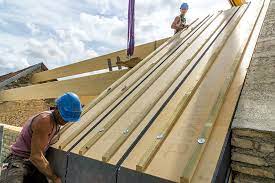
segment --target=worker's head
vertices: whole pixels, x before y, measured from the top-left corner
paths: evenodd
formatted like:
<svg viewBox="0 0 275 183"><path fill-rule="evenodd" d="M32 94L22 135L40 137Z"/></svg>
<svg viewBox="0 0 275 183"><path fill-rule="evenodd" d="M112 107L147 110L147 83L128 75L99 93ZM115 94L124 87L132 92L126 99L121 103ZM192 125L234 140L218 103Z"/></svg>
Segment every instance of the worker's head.
<svg viewBox="0 0 275 183"><path fill-rule="evenodd" d="M186 14L189 8L188 4L186 3L182 3L180 7L181 14Z"/></svg>
<svg viewBox="0 0 275 183"><path fill-rule="evenodd" d="M75 94L71 92L68 92L61 96L56 100L57 110L58 114L59 114L63 121L59 121L59 124L60 122L62 126L68 122L75 122L79 121L81 115L82 109L81 103L79 97Z"/></svg>

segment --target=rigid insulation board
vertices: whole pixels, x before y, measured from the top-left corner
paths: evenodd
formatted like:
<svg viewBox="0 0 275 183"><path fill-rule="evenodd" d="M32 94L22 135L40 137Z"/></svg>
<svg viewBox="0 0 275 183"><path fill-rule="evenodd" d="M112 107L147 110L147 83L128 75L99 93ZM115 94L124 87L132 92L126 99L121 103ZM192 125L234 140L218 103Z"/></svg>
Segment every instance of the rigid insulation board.
<svg viewBox="0 0 275 183"><path fill-rule="evenodd" d="M174 36L127 73L120 79L112 85L91 103L79 123L74 123L63 130L59 142L53 146L55 151L63 152L63 156L68 158L66 166L67 173L66 182L91 180L95 182L210 182L217 173L217 167L220 157L237 101L251 56L250 52L255 48L249 45L256 31L258 23L263 20L258 18L264 13L264 7L268 1L254 1L241 7L236 7L226 11L216 13L195 21L188 29Z"/></svg>
<svg viewBox="0 0 275 183"><path fill-rule="evenodd" d="M58 149L50 148L47 155L47 159L51 162L51 165L56 174L60 176L64 182L69 183L86 183L90 182L107 183L115 183L117 179L116 168L114 165L104 163L104 162L85 157L74 153L68 153ZM158 182L169 183L172 181L161 179L161 178L143 174L136 171L121 169L119 171L129 171L126 176L131 176L137 182Z"/></svg>

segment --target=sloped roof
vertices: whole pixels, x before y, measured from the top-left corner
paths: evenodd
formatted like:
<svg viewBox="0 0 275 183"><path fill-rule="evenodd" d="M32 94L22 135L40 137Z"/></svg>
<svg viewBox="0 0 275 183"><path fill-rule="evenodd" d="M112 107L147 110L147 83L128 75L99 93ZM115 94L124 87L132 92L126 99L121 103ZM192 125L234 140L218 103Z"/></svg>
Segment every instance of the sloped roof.
<svg viewBox="0 0 275 183"><path fill-rule="evenodd" d="M15 72L13 72L0 76L0 88L20 78L21 77L25 76L30 73L39 68L44 71L48 70L48 68L42 63L38 63L40 64L36 64L20 70Z"/></svg>
<svg viewBox="0 0 275 183"><path fill-rule="evenodd" d="M87 108L79 123L74 123L64 129L58 143L54 147L93 160L95 167L99 161L103 172L112 172L111 177L114 173L121 180L137 176L141 179L149 175L173 182L179 182L183 180L198 182L204 178L210 181L213 176L221 151L239 96L249 62L251 58L250 37L258 34L254 26L264 19L257 19L267 11L262 7L268 3L264 1L254 1L244 6L217 13L197 21L186 30L176 35L151 54L105 91ZM251 43L256 45L255 37Z"/></svg>
<svg viewBox="0 0 275 183"><path fill-rule="evenodd" d="M10 78L25 70L31 67L31 66L18 71L9 73L4 75L0 76L0 82L1 82Z"/></svg>

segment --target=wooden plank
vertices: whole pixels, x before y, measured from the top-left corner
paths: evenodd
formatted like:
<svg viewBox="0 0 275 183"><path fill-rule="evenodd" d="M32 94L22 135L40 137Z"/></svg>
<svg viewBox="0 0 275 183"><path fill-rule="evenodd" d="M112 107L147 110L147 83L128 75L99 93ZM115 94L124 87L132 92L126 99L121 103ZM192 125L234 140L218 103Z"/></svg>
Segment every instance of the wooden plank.
<svg viewBox="0 0 275 183"><path fill-rule="evenodd" d="M180 100L179 104L177 105L176 109L173 113L173 114L165 124L163 128L160 130L159 135L160 133L160 138L155 139L152 144L151 144L149 149L143 154L142 158L139 162L136 167L137 171L144 171L159 148L164 141L177 121L188 104L191 98L199 86L208 71L214 62L218 55L220 50L223 48L221 46L211 57L208 62L204 65L197 69L196 73L197 77L192 78L191 82L183 93L185 93ZM217 27L216 31L214 31L212 35L219 29L222 24L219 24L221 25ZM209 39L206 41L209 41L210 37Z"/></svg>
<svg viewBox="0 0 275 183"><path fill-rule="evenodd" d="M65 139L65 135L61 137L61 140L57 143L55 147L57 147L61 148L64 144L69 143L69 144L64 146L67 148L63 148L61 149L67 150L82 136L78 133L84 134L95 124L94 119L98 117L102 112L102 111L106 111L105 109L112 103L119 97L122 97L123 92L124 92L128 89L127 85L128 86L132 85L136 83L138 79L142 78L144 74L144 70L147 70L151 68L151 66L156 64L155 62L151 61L151 60L147 62L145 58L145 60L139 64L134 68L127 73L126 76L129 72L133 71L130 77L125 78L125 76L116 83L114 85L116 89L110 92L112 92L112 96L111 93L107 94L106 93L110 91L108 90L113 87L111 87L103 94L101 99L99 100L94 101L90 106L93 110L86 114L90 116L89 119L91 120L77 124L73 125L75 126L71 128L64 134L68 134ZM175 44L170 39L167 43L168 45L166 46L164 50L162 50L162 46L156 50L157 51L151 54L153 55L148 56L148 59L153 58L151 57L157 58L161 58L165 53L169 51L171 46L169 46ZM181 37L184 37L189 34L191 28L193 27L191 26L189 30L186 32L181 33L177 35L173 39ZM144 67L137 72L134 70L138 70L139 66ZM198 25L196 21L194 27ZM103 98L103 102L97 103L102 100Z"/></svg>
<svg viewBox="0 0 275 183"><path fill-rule="evenodd" d="M198 165L198 167L193 177L192 182L202 183L211 181L218 161L219 155L221 151L225 137L231 122L232 117L234 113L235 109L244 81L256 44L263 22L268 6L269 0L265 2L264 8L262 12L255 28L254 27L253 35L250 40L247 49L246 47L245 55L237 72L234 80L230 88L217 120L216 121L207 146L206 147L202 157ZM206 167L208 170L207 172L205 171Z"/></svg>
<svg viewBox="0 0 275 183"><path fill-rule="evenodd" d="M81 96L96 96L100 94L104 90L118 79L124 75L128 70L121 70L117 71L101 74L93 75L79 78L61 81L52 82L24 87L6 90L0 92L0 101L7 101L26 100L37 99L56 98L66 92L73 92Z"/></svg>
<svg viewBox="0 0 275 183"><path fill-rule="evenodd" d="M146 168L145 174L148 174L166 179L177 182L179 179L186 156L189 152L192 147L193 140L192 138L196 132L201 118L207 111L204 111L204 107L210 104L206 102L202 108L199 107L203 101L199 100L198 93L194 99L192 96L192 105L188 105L188 109L178 122L175 125L172 131L173 132L169 134L169 138L165 140L165 146L162 145L160 150L159 150L147 169ZM154 123L149 130L140 141L139 143L125 161L123 167L130 169L135 169L135 167L148 148L150 148L150 144L154 141L161 131L162 127L169 119L176 109L177 104L182 96L186 92L177 92L176 96L172 100L174 101L170 105L166 107L166 112L162 111L160 119L154 122ZM206 54L203 58L204 62L211 57L216 50L218 50L220 44L224 42L220 38L219 42L218 39L213 46ZM114 158L111 159L110 163L115 161L115 158L118 158L125 150L131 141L126 141L121 149L116 153ZM206 84L204 84L204 88L205 87L213 92L212 85L211 80ZM207 96L203 93L199 93L200 99L208 100L212 96ZM223 74L225 68L224 65L216 69ZM185 83L183 87L188 87L193 83L190 81ZM198 73L194 72L191 78L196 77ZM222 75L218 78L215 74L214 78L219 80ZM230 60L226 60L222 63L225 64ZM187 119L186 113L189 110ZM223 37L227 37L226 33ZM186 91L186 88L182 91ZM190 124L192 124L192 128L191 128ZM221 58L222 60L225 58ZM214 80L212 82L216 82Z"/></svg>
<svg viewBox="0 0 275 183"><path fill-rule="evenodd" d="M194 145L196 146L183 172L183 174L180 180L185 183L186 182L191 182L193 176L198 164L204 150L206 143L205 141L208 141L215 121L219 113L221 107L224 101L226 94L235 74L235 70L232 70L232 76L231 76L226 80L225 84L221 90L219 95L216 101L216 103L211 112L209 118L205 123L204 129L198 139L198 144ZM238 65L234 64L237 68ZM199 139L200 140L202 141L200 143ZM241 55L240 53L239 58Z"/></svg>
<svg viewBox="0 0 275 183"><path fill-rule="evenodd" d="M130 83L122 84L124 85L117 85L122 82L121 80L125 81L123 78L122 79L118 81L115 85L116 88L118 86L118 88L114 91L119 93L117 94L119 95L105 95L106 93L103 95L102 96L107 103L107 105L111 105L109 104L115 99L122 95L122 93L127 90L125 90L125 86L130 85ZM90 122L88 123L89 122L85 123L82 123L85 125L78 125L81 127L76 130L73 128L69 129L67 134L71 134L69 135L71 139L65 138L64 141L61 140L58 146L59 147L65 143L66 143L72 140L74 137L71 136L76 134L79 134L81 132L85 134L85 129L87 129L87 125L91 126L94 124ZM142 70L142 71L150 69L152 65L155 65L155 63L147 63L147 60L145 63L143 62L138 65L133 69L130 71L129 72L133 71L131 75L132 75L131 79L135 77L136 74L137 78L137 79L132 80L132 81L129 79L132 83L133 84L137 82L135 81L145 74L143 72L142 74L139 72L134 72L140 64L146 68L147 69ZM106 107L102 107L101 105L95 105L95 104L102 99L98 100L97 101L98 97L96 100L90 107L93 107L93 111L92 112L93 116L91 117L90 118L91 122L93 120L101 113L96 112L97 109L105 111ZM148 56L148 60L149 59L152 57L156 56L157 58L162 56L164 54L162 49L160 46L160 48L150 56ZM166 43L171 44L172 44L172 41L170 40ZM181 35L179 32L178 36L172 38L174 39ZM168 52L169 48L169 45L167 49L167 47L165 48ZM100 104L105 104L105 102L101 102ZM182 35L186 35L185 31ZM110 92L109 88L106 92ZM72 144L75 142L73 141L70 143ZM126 82L130 82L128 81L126 80ZM84 129L84 133L83 131Z"/></svg>
<svg viewBox="0 0 275 183"><path fill-rule="evenodd" d="M119 119L121 115L123 115L130 106L147 90L151 85L167 68L180 56L182 52L186 50L189 46L195 39L192 39L194 40L187 44L186 44L182 51L179 53L161 69L150 81L143 86L141 90L130 99L120 111L116 113L116 115L101 129L105 129L104 130L99 132L84 145L81 149L79 153L82 154L84 153L91 148L92 145L97 142L98 139L103 136L108 129L112 127L115 122ZM190 61L185 65L187 66ZM203 27L202 30L204 30Z"/></svg>
<svg viewBox="0 0 275 183"><path fill-rule="evenodd" d="M104 153L108 147L112 145L114 142L127 127L130 124L136 120L139 120L140 116L144 114L147 109L153 102L157 96L161 95L161 91L164 86L169 82L169 80L173 79L174 75L178 73L186 60L190 59L192 56L192 50L197 49L202 45L201 40L196 40L196 44L190 44L193 46L187 49L183 55L178 59L176 64L173 64L173 67L170 67L168 71L158 79L158 81L153 84L146 92L143 96L134 103L134 106L131 106L127 112L127 114L125 114L119 119L119 123L117 123L113 126L111 131L107 131L106 134L84 155L91 158L100 159L102 158L102 153ZM93 136L103 125L100 125L91 135ZM78 146L81 146L80 142L79 145L71 152L77 153ZM203 34L201 37L202 41L206 34ZM110 163L115 163L115 160L111 159ZM82 141L84 142L90 138L88 137ZM105 121L107 123L112 116ZM211 34L213 32L209 31L211 32L207 34Z"/></svg>
<svg viewBox="0 0 275 183"><path fill-rule="evenodd" d="M144 60L137 65L121 78L109 87L107 91L102 92L100 96L99 96L93 101L85 107L85 108L83 112L84 114L97 104L105 97L109 94L124 82L131 76L139 69L144 66L146 66L146 63L151 59L159 55L165 55L169 50L164 48L169 46L172 42L176 40L183 34L182 38L183 37L187 36L192 30L192 29L196 28L199 24L203 22L198 23L198 19L197 19L191 23L190 27L187 31L183 30L182 32L178 32L176 35L169 39L159 46L157 50L156 50L145 58ZM156 62L150 64L150 66L143 69L142 68L142 73L139 75L142 76L156 64ZM127 91L128 87L119 92L114 98L115 100L119 96L121 96L123 92ZM102 109L105 110L110 104L111 103L115 101L113 100L108 100L110 101L108 105L104 108ZM132 83L136 83L139 77L135 77L137 78Z"/></svg>
<svg viewBox="0 0 275 183"><path fill-rule="evenodd" d="M82 154L88 151L91 147L93 145L109 130L117 121L128 109L130 107L131 107L134 102L139 99L141 95L143 95L146 90L159 78L159 76L163 74L170 66L170 65L174 63L178 58L193 42L196 38L196 36L199 36L203 31L211 22L215 20L216 16L211 21L201 28L199 32L195 34L194 38L192 39L187 43L182 45L179 51L178 49L177 52L175 56L173 56L171 60L167 61L167 63L145 84L141 87L140 88L138 92L133 96L124 104L123 108L121 108L103 128L105 130L99 132L88 141L81 149L79 153ZM188 65L191 61L191 59L184 63L183 62L183 66L182 70L184 70ZM162 91L165 92L167 88ZM160 97L163 95L161 94L158 96ZM174 83L174 80L170 81ZM148 110L143 109L146 111Z"/></svg>
<svg viewBox="0 0 275 183"><path fill-rule="evenodd" d="M76 129L71 129L70 137L63 140L59 142L59 148L63 149L70 143L74 143L73 139L74 139L89 126L93 125L92 121L94 120L104 111L116 100L120 97L130 88L129 86L133 85L145 75L150 69L158 63L155 61L151 61L152 58L157 58L158 60L162 58L167 52L171 51L169 45L175 44L173 41L177 42L179 41L174 39L179 39L179 35L183 39L192 32L192 25L189 30L185 32L180 33L171 39L169 40L135 67L128 72L128 73L115 83L103 93L94 101L86 108L86 112L93 108L93 117L90 118L90 122L84 123L79 127L75 130ZM193 27L197 27L201 22L195 22ZM107 102L101 102L100 105L96 105L103 99ZM136 72L140 67L144 68ZM99 112L95 112L96 109ZM131 83L124 83L129 82ZM111 94L113 95L108 95Z"/></svg>
<svg viewBox="0 0 275 183"><path fill-rule="evenodd" d="M98 96L79 96L82 106L83 104L84 106L88 104Z"/></svg>
<svg viewBox="0 0 275 183"><path fill-rule="evenodd" d="M60 130L59 134L61 135L69 128L74 124L72 123L67 123L67 124L63 126Z"/></svg>
<svg viewBox="0 0 275 183"><path fill-rule="evenodd" d="M113 66L117 66L116 63L116 59L118 55L122 60L126 60L127 56L126 54L126 50L122 50L120 51L114 52L109 54L90 59L79 62L65 66L50 70L38 73L33 75L32 79L32 83L36 83L48 81L59 78L75 75L83 73L90 72L98 70L106 69L108 68L108 64L107 60L110 59L112 67ZM149 43L143 44L136 47L135 50L134 57L139 57L142 59L144 58L152 52L154 51L154 46L155 42L151 42ZM166 38L156 41L161 44L162 43L166 42L169 38Z"/></svg>
<svg viewBox="0 0 275 183"><path fill-rule="evenodd" d="M128 130L126 134L122 134L116 141L105 153L102 158L102 160L106 162L110 160L111 158L119 148L127 139L141 122L147 114L151 109L167 91L170 87L183 72L186 68L197 55L205 45L210 39L212 36L219 28L225 20L221 17L219 22L217 22L218 26L216 26L213 30L211 29L207 31L208 35L204 35L202 39L199 41L202 43L197 49L193 54L190 59L189 59L184 63L182 63L182 67L178 73L174 76L173 75L173 79L168 82L166 82L167 86L163 89L159 95L159 97L152 103L150 103L151 108L144 109L144 115L140 117L141 118L137 120L130 124L126 129ZM163 72L167 70L169 66L175 62L190 45L192 45L195 40L197 41L197 37L201 35L206 29L209 25L213 23L213 21L217 19L221 12L218 15L214 16L215 17L211 20L203 27L201 29L190 42L188 42L187 46L179 53L169 61L169 65L165 67L154 76L155 80L160 77L163 73ZM140 92L144 93L147 88L148 88L154 83L152 82L148 82L145 86L145 90L141 90Z"/></svg>
<svg viewBox="0 0 275 183"><path fill-rule="evenodd" d="M180 101L178 105L173 112L172 116L170 116L167 120L163 120L161 121L165 121L165 125L163 126L162 130L159 130L158 135L159 133L161 137L154 140L152 144L142 156L142 158L137 166L137 170L139 171L143 171L146 167L154 154L155 154L158 149L158 148L164 140L182 112L186 106L188 102L192 96L197 87L198 87L204 76L207 72L216 58L219 52L218 50L222 49L222 47L218 47L217 51L213 54L212 55L209 61L199 66L198 67L198 68L193 75L197 76L192 78L191 77L191 82L190 80L186 83L183 85L184 90L180 90L179 93L183 93L181 96L181 101L178 97L177 100ZM170 110L169 106L165 109ZM225 39L229 38L225 36L224 39ZM226 41L221 41L224 42Z"/></svg>
<svg viewBox="0 0 275 183"><path fill-rule="evenodd" d="M181 178L181 182L191 182L191 181L203 152L211 134L214 124L218 116L220 110L223 104L228 90L233 80L240 62L242 59L244 51L246 48L248 42L253 32L254 27L256 24L257 20L260 16L260 13L254 13L253 20L256 19L256 21L252 21L248 22L250 23L247 29L248 31L243 32L249 34L243 35L245 38L240 47L237 55L232 66L231 67L229 72L226 77L225 81L219 92L219 94L215 101L215 105L212 107L211 112L208 119L204 123L204 127L201 132L200 136L198 138L206 140L204 143L200 144L196 144L195 148L185 168L184 169L183 174ZM263 4L260 9L260 11L262 11L264 3Z"/></svg>
<svg viewBox="0 0 275 183"><path fill-rule="evenodd" d="M166 172L167 171L171 171L169 170L175 171L172 169L181 169L181 167L177 165L181 164L181 166L183 161L178 161L183 159L176 159L177 161L172 162L174 163L174 165L171 169L171 166L170 169L168 165L167 168ZM164 160L166 159L162 160L160 158L157 160L161 160L160 161L158 165L155 164L155 170L157 170L156 166L158 166L160 168L165 166L166 168L165 163L168 162ZM165 158L167 157L170 160L168 157L169 157L169 153L172 153L170 152L176 149L173 149L173 146L170 146L170 147L168 146L165 147L168 149L168 148L169 147L169 149L172 150L168 153L166 153L167 156ZM152 174L152 170L151 172L147 171L149 172L145 172L145 173L149 174L148 173ZM206 175L209 172L204 170L205 172ZM186 139L179 139L182 140L186 141ZM161 172L166 171L164 170L160 171L158 172ZM209 87L213 86L214 85L209 85ZM239 38L235 39L235 41L240 39L237 39ZM177 164L175 162L181 162ZM170 145L171 145L171 141L170 140ZM175 160L175 159L172 159L172 161ZM224 59L226 58L228 57L224 57ZM227 58L230 58L230 54L229 57ZM133 154L131 157L134 156ZM233 46L235 45L233 44L232 44ZM228 65L223 65L226 66ZM206 96L208 96L207 94ZM179 134L178 136L180 136ZM110 136L109 138L111 138ZM182 143L184 143L183 141ZM172 172L171 174L173 174ZM168 142L167 143L168 145Z"/></svg>
<svg viewBox="0 0 275 183"><path fill-rule="evenodd" d="M130 70L126 75L116 82L105 91L91 103L85 107L83 112L84 114L92 108L97 104L105 97L109 94L115 89L123 83L126 79L133 74L141 67L145 66L148 61L152 58L156 56L157 56L160 52L163 56L165 52L163 53L162 54L163 49L166 46L170 44L181 35L182 32L179 32L173 37L167 41L162 45L154 52L147 57L139 64L133 69ZM106 107L100 107L101 111L103 111L116 99L120 96L121 96L123 92L127 91L128 88L126 84L119 93L113 97L113 100L106 100L108 101L107 105L104 106ZM184 35L186 35L194 28L200 24L196 22L199 19L197 19L191 23L190 26L189 32L187 30L187 34L186 32L183 32ZM141 76L143 76L151 67L152 66L156 64L156 62L152 63L154 64L150 64L150 66L145 69L143 69ZM88 126L84 125L78 132L79 133L80 132ZM95 118L94 117L91 121L97 117L100 113L96 113ZM139 77L137 77L137 79L132 83L136 83ZM66 142L70 142L68 138ZM75 131L74 135L78 134ZM73 138L75 136L72 136L72 139L70 139L71 141ZM166 48L166 53L168 51ZM194 26L191 25L195 24L194 25Z"/></svg>

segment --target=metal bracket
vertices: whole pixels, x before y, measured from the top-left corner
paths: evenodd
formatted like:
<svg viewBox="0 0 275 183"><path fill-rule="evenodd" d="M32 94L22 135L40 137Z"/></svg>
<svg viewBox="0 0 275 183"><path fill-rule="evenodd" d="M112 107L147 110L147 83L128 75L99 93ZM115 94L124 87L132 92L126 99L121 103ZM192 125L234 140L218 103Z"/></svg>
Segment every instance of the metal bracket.
<svg viewBox="0 0 275 183"><path fill-rule="evenodd" d="M117 56L117 63L119 63L121 60L119 56ZM118 69L121 70L123 68L119 65L118 65Z"/></svg>
<svg viewBox="0 0 275 183"><path fill-rule="evenodd" d="M108 64L109 71L113 71L112 66L111 59L109 59L107 60Z"/></svg>

